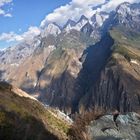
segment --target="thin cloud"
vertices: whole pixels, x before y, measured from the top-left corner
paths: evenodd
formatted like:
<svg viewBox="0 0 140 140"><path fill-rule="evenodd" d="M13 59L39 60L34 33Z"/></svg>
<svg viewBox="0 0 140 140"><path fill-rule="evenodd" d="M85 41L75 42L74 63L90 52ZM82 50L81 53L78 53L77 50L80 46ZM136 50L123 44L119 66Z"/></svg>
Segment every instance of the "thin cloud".
<svg viewBox="0 0 140 140"><path fill-rule="evenodd" d="M2 33L0 36L0 41L12 42L13 41L22 41L23 40L22 36L18 35L13 32L9 32L11 33Z"/></svg>
<svg viewBox="0 0 140 140"><path fill-rule="evenodd" d="M136 3L140 2L140 0L110 0L110 1L101 7L100 11L108 11L108 12L113 10L119 5L122 3L127 2L132 3Z"/></svg>
<svg viewBox="0 0 140 140"><path fill-rule="evenodd" d="M63 25L69 18L74 20L78 20L81 15L86 15L84 16L90 17L92 16L94 11L93 11L92 7L97 6L97 5L105 3L106 0L73 0L68 4L67 4L64 6L62 6L54 10L53 13L51 13L48 15L46 17L41 23L41 27L45 26L47 23L54 22L58 23L59 25Z"/></svg>
<svg viewBox="0 0 140 140"><path fill-rule="evenodd" d="M98 11L104 11L108 12L114 10L120 4L124 2L129 2L131 3L140 2L140 0L72 0L72 1L64 6L62 6L54 10L53 12L46 16L44 20L42 21L40 26L43 27L47 24L53 22L55 22L60 25L64 25L66 21L70 18L70 19L77 20L79 19L81 15L85 15L86 17L91 18L92 15Z"/></svg>
<svg viewBox="0 0 140 140"><path fill-rule="evenodd" d="M7 17L12 17L12 14L8 13L3 16Z"/></svg>
<svg viewBox="0 0 140 140"><path fill-rule="evenodd" d="M13 0L0 0L0 15L1 15L5 17L12 17L12 15L11 14L6 12L6 10L2 7L5 6L6 4L10 4L11 2L11 5Z"/></svg>
<svg viewBox="0 0 140 140"><path fill-rule="evenodd" d="M140 2L140 0L72 0L71 2L54 10L53 12L46 16L46 17L41 23L40 27L44 27L47 24L53 22L55 22L60 25L64 25L69 18L73 20L78 20L82 14L83 15L84 15L90 19L92 15L98 11L104 11L108 12L114 10L120 4L124 2L126 2L135 3ZM13 32L7 33L2 33L0 36L0 41L12 42L13 41L19 42L28 39L30 39L40 34L40 29L37 27L30 27L27 32L25 32L22 34L17 34ZM4 15L9 17L13 16L9 13L5 13L5 12L1 7L8 3L10 3L13 1L11 0L0 0L0 15Z"/></svg>
<svg viewBox="0 0 140 140"><path fill-rule="evenodd" d="M7 33L2 33L0 36L0 41L12 42L17 41L15 42L20 42L25 40L32 39L36 36L40 34L40 29L37 27L32 27L32 26L27 30L29 31L22 33L24 34L17 34L13 32Z"/></svg>

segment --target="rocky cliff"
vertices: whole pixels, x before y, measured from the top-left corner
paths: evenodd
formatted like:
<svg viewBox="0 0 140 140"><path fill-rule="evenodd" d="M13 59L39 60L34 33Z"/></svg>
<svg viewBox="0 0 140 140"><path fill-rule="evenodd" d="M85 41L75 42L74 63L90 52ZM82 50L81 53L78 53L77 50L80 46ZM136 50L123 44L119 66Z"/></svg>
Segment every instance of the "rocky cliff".
<svg viewBox="0 0 140 140"><path fill-rule="evenodd" d="M124 115L118 115L114 121L114 119L113 115L106 115L96 120L92 121L90 125L88 127L88 131L89 139L92 140L121 140L123 139L136 140L140 139L140 133L139 129L140 125L140 116L137 114L132 112Z"/></svg>

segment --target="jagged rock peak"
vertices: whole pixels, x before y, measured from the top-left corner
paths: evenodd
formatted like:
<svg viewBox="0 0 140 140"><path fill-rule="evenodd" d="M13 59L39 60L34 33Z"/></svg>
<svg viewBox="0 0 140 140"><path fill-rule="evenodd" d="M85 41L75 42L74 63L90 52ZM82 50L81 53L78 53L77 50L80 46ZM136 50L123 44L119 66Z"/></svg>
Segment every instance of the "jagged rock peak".
<svg viewBox="0 0 140 140"><path fill-rule="evenodd" d="M73 20L69 19L65 25L64 28L68 26L68 25L73 26L75 26L76 22Z"/></svg>
<svg viewBox="0 0 140 140"><path fill-rule="evenodd" d="M122 24L129 29L131 28L132 29L136 30L136 31L140 29L140 23L139 25L140 19L140 3L131 4L126 2L124 3L123 3L117 7L116 12L117 17L116 15L119 24Z"/></svg>
<svg viewBox="0 0 140 140"><path fill-rule="evenodd" d="M85 16L83 14L77 23L74 28L75 30L80 31L82 28L83 27L89 22L89 19Z"/></svg>
<svg viewBox="0 0 140 140"><path fill-rule="evenodd" d="M66 32L70 31L76 24L76 22L70 19L69 19L65 25L63 26L65 27L63 27Z"/></svg>
<svg viewBox="0 0 140 140"><path fill-rule="evenodd" d="M82 15L79 20L78 22L81 22L83 20L87 20L88 22L88 18L84 15Z"/></svg>
<svg viewBox="0 0 140 140"><path fill-rule="evenodd" d="M82 32L88 36L90 36L93 31L94 30L92 25L88 22L89 23L87 23L82 27L81 32Z"/></svg>
<svg viewBox="0 0 140 140"><path fill-rule="evenodd" d="M43 29L42 30L41 36L44 37L46 37L50 34L56 36L61 33L61 30L59 26L55 23L49 23L51 24L47 24L49 25Z"/></svg>
<svg viewBox="0 0 140 140"><path fill-rule="evenodd" d="M126 2L121 4L117 7L116 11L117 13L123 16L126 16L127 13L130 13L130 3Z"/></svg>
<svg viewBox="0 0 140 140"><path fill-rule="evenodd" d="M129 2L125 2L121 4L117 7L116 11L117 9L117 11L123 9L127 9L131 4Z"/></svg>
<svg viewBox="0 0 140 140"><path fill-rule="evenodd" d="M92 25L96 26L94 25L101 26L102 26L104 22L108 17L109 19L109 14L105 12L97 12L91 17Z"/></svg>

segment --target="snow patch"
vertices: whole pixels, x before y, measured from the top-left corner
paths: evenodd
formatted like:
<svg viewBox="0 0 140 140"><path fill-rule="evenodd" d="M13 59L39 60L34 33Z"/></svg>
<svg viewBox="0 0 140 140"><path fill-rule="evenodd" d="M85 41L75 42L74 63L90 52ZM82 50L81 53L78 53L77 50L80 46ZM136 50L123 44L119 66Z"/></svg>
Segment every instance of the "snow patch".
<svg viewBox="0 0 140 140"><path fill-rule="evenodd" d="M84 25L85 25L89 22L87 20L83 20L80 22L74 27L72 28L78 31L80 31Z"/></svg>
<svg viewBox="0 0 140 140"><path fill-rule="evenodd" d="M18 63L14 63L9 65L14 66L18 67L20 65Z"/></svg>
<svg viewBox="0 0 140 140"><path fill-rule="evenodd" d="M53 45L49 45L48 48L53 50L57 48Z"/></svg>
<svg viewBox="0 0 140 140"><path fill-rule="evenodd" d="M63 119L69 122L69 123L73 123L72 119L67 115L59 110L57 110L57 115Z"/></svg>
<svg viewBox="0 0 140 140"><path fill-rule="evenodd" d="M61 33L61 32L60 28L56 25L52 23L50 24L46 27L44 27L46 28L42 30L41 35L43 37L47 37L48 35L52 35L56 36Z"/></svg>
<svg viewBox="0 0 140 140"><path fill-rule="evenodd" d="M138 60L133 59L132 58L130 62L134 64L138 65L140 64L136 61Z"/></svg>

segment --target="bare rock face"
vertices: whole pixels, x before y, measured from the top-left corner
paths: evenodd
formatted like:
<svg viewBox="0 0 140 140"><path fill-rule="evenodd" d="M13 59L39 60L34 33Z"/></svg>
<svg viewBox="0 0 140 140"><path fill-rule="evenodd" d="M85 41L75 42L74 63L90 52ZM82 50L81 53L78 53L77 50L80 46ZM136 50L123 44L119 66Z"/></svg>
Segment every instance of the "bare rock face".
<svg viewBox="0 0 140 140"><path fill-rule="evenodd" d="M72 31L72 29L76 24L76 22L70 19L69 19L66 24L65 24L63 28L64 28L64 31L69 32L71 29Z"/></svg>
<svg viewBox="0 0 140 140"><path fill-rule="evenodd" d="M131 4L126 2L126 3L121 4L117 9L117 15L118 21L121 25L122 24L128 28L130 28L136 31L140 29L140 24L139 26L140 18L140 6L139 2L138 4Z"/></svg>
<svg viewBox="0 0 140 140"><path fill-rule="evenodd" d="M28 57L33 53L37 46L39 46L39 45L41 42L41 40L39 36L37 37L35 37L34 40L30 39L28 40L24 40L26 41L22 42L15 46L13 46L1 51L0 55L0 59L1 65L5 65L18 66L20 64Z"/></svg>
<svg viewBox="0 0 140 140"><path fill-rule="evenodd" d="M46 62L40 74L36 88L36 92L40 95L39 98L42 102L44 102L49 105L53 106L58 107L63 110L67 113L70 114L72 109L72 103L74 96L75 92L74 91L74 84L82 66L82 64L79 60L82 51L86 46L81 43L79 39L78 41L76 40L80 37L71 36L71 34L68 35L63 37L65 38L60 38L64 40L61 40L59 44L59 48L55 48L57 49L51 53Z"/></svg>
<svg viewBox="0 0 140 140"><path fill-rule="evenodd" d="M136 140L140 139L140 115L137 114L132 112L125 115L118 115L118 116L114 121L114 119L113 115L106 115L92 122L91 123L88 127L88 133L90 137L91 140L125 140L129 139L130 140Z"/></svg>
<svg viewBox="0 0 140 140"><path fill-rule="evenodd" d="M138 111L139 109L140 103L139 105L140 87L139 75L135 70L135 66L133 66L122 56L118 54L115 54L115 59L110 61L101 73L100 77L97 81L95 85L90 89L89 94L85 95L84 99L90 99L90 101L89 108L91 105L96 106L100 106L107 109L114 109L114 108L122 112L132 111ZM82 101L80 102L84 104L84 101ZM86 104L87 106L89 105L87 104Z"/></svg>
<svg viewBox="0 0 140 140"><path fill-rule="evenodd" d="M49 24L48 26L43 28L41 34L41 35L43 38L46 37L51 34L52 35L56 36L61 33L61 31L57 24L53 23Z"/></svg>

